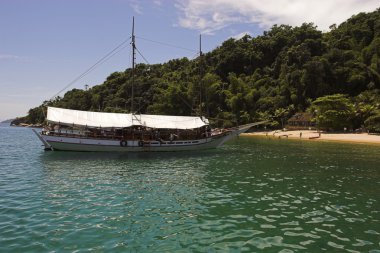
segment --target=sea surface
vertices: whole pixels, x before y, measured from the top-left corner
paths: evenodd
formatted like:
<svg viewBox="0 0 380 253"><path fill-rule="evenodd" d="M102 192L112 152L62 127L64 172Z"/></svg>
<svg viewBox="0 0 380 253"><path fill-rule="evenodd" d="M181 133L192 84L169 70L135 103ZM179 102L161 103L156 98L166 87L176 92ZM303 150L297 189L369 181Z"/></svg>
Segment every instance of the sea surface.
<svg viewBox="0 0 380 253"><path fill-rule="evenodd" d="M70 152L45 152L31 129L4 126L0 127L0 252L282 252L380 252L380 146L373 145L269 139L254 137L241 137L216 150L186 153L120 154Z"/></svg>

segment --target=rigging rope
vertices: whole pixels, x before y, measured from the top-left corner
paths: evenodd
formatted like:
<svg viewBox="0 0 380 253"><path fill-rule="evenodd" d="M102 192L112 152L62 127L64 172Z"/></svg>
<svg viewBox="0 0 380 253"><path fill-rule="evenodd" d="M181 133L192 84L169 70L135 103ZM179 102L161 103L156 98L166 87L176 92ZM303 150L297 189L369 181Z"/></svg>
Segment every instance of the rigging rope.
<svg viewBox="0 0 380 253"><path fill-rule="evenodd" d="M95 69L95 68L104 63L128 46L129 46L128 42L130 41L132 37L129 37L129 38L125 40L100 59L98 61L68 84L53 96L49 99L51 100L56 97L62 92L84 77ZM136 36L136 38L158 44L164 45L164 46L176 48L188 51L193 53L197 53L191 57L195 58L200 55L199 54L196 50L190 49L184 47L178 46L171 44L152 40L141 37ZM189 103L181 96L180 95L180 99L193 111L195 111ZM148 61L137 48L136 49L138 53L149 66L150 64ZM46 119L46 117L45 112L43 110L43 113ZM142 107L140 106L139 110Z"/></svg>
<svg viewBox="0 0 380 253"><path fill-rule="evenodd" d="M178 46L171 44L163 42L156 41L148 39L142 37L136 36L136 38L140 38L139 39L155 43L163 45L170 47L176 48L192 52L197 52L196 50L190 49L184 47Z"/></svg>
<svg viewBox="0 0 380 253"><path fill-rule="evenodd" d="M118 53L126 47L129 45L125 45L131 38L131 37L121 43L116 47L104 56L89 68L77 77L62 89L53 96L50 99L50 100L56 97L62 92L71 86L76 82L88 74L98 66L102 64Z"/></svg>
<svg viewBox="0 0 380 253"><path fill-rule="evenodd" d="M144 60L149 66L150 64L148 61L141 53L138 49L137 47L135 48L138 53Z"/></svg>
<svg viewBox="0 0 380 253"><path fill-rule="evenodd" d="M125 44L131 40L131 36L129 38L121 43L116 47L104 56L89 68L77 77L72 81L50 98L50 100L56 97L62 92L67 89L82 78L91 72L97 67L105 62L125 48L126 46ZM184 50L192 52L197 52L197 51L183 47L178 46L171 44L152 40L137 36L135 37L146 41L147 41L159 44ZM139 54L147 64L150 64L148 60L144 57L140 51L136 48L136 49Z"/></svg>

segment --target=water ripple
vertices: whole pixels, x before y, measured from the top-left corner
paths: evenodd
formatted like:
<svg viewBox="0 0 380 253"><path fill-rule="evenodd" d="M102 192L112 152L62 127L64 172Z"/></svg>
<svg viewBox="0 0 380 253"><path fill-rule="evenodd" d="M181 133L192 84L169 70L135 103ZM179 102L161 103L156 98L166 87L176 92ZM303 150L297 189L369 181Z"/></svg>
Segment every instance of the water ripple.
<svg viewBox="0 0 380 253"><path fill-rule="evenodd" d="M102 154L63 152L43 152L40 148L38 141L28 129L6 128L0 130L0 252L92 251L111 252L298 252L342 251L353 252L379 252L380 203L377 187L380 183L378 160L379 149L363 145L355 146L326 143L286 142L273 140L242 138L217 151L171 154ZM21 138L23 142L14 142L15 138Z"/></svg>

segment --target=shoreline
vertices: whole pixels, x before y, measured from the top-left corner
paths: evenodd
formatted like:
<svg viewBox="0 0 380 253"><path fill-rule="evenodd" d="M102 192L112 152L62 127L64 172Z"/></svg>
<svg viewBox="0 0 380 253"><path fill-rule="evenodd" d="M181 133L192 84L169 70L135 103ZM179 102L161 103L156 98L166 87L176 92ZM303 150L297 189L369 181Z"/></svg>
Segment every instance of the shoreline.
<svg viewBox="0 0 380 253"><path fill-rule="evenodd" d="M242 134L242 136L257 136L270 138L287 139L295 139L311 141L326 141L343 142L356 143L373 144L380 145L380 135L373 135L366 133L334 133L318 132L314 130L304 130L282 131L277 130L275 131L267 131L247 133Z"/></svg>

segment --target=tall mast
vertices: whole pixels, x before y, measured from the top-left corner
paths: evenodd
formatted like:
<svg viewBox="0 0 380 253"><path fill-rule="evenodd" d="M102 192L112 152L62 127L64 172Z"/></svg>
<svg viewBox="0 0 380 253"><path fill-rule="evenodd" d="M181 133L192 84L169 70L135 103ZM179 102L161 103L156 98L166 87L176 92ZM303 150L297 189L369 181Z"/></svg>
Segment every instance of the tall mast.
<svg viewBox="0 0 380 253"><path fill-rule="evenodd" d="M132 33L132 43L131 41L132 49L132 83L131 100L131 113L134 113L134 92L135 74L135 58L136 60L135 53L135 48L136 50L135 42L134 25L134 18L133 16Z"/></svg>
<svg viewBox="0 0 380 253"><path fill-rule="evenodd" d="M199 107L200 112L199 113L201 118L202 116L202 65L202 55L201 35L200 33L199 40L199 56L200 54L199 61L199 93L199 100L200 102Z"/></svg>

